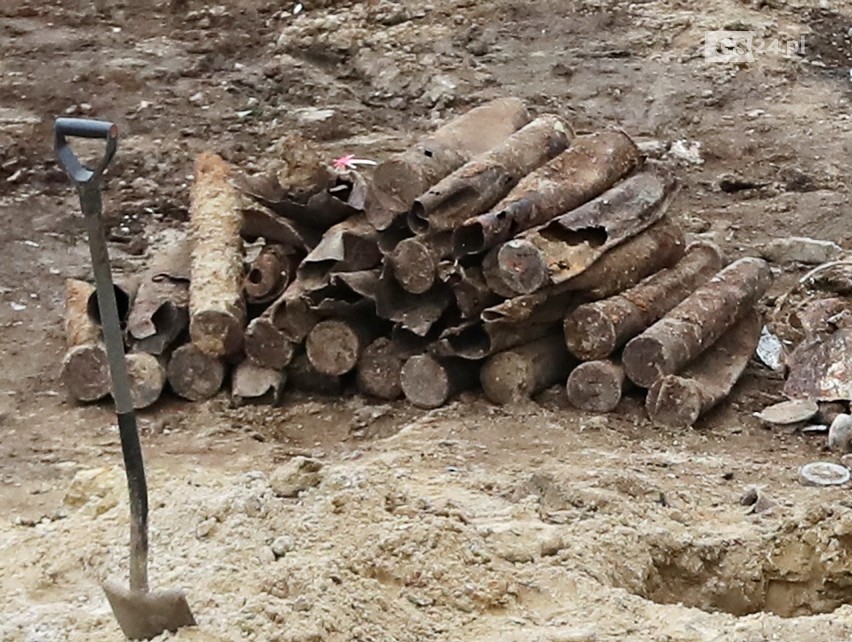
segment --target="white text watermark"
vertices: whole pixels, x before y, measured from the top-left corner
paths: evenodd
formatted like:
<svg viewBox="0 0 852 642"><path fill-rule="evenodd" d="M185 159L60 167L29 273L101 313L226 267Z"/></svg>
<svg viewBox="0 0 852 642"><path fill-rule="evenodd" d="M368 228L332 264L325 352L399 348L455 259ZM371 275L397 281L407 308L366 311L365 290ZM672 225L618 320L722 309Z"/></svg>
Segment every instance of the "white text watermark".
<svg viewBox="0 0 852 642"><path fill-rule="evenodd" d="M805 37L801 35L800 39L789 39L761 36L757 32L749 31L735 31L722 30L705 32L704 51L705 59L709 62L736 63L745 62L752 62L757 58L763 56L777 56L789 57L805 54Z"/></svg>

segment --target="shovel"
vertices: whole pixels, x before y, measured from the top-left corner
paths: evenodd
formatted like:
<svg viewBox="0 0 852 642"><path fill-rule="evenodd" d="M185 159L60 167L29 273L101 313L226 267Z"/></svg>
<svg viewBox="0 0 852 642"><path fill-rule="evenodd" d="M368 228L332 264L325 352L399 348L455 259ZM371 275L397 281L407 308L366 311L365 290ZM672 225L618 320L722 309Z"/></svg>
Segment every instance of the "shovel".
<svg viewBox="0 0 852 642"><path fill-rule="evenodd" d="M117 127L110 122L82 119L60 118L55 121L55 149L58 160L77 188L85 221L94 272L98 304L109 366L130 500L130 589L110 581L104 583L103 588L115 616L125 636L130 639L150 639L166 631L174 631L181 627L196 625L183 591L175 590L149 592L147 563L148 553L148 501L144 465L126 368L123 339L116 302L104 230L102 224L101 175L115 154L117 143ZM80 162L66 140L70 137L106 140L106 151L95 169L87 168Z"/></svg>

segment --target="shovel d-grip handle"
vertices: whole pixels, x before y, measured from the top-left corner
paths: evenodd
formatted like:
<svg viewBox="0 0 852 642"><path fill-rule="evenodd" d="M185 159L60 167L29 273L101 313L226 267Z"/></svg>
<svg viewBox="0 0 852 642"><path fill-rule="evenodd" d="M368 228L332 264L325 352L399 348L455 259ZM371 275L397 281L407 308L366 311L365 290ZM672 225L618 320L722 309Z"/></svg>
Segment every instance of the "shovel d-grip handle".
<svg viewBox="0 0 852 642"><path fill-rule="evenodd" d="M55 120L54 134L54 144L57 157L61 165L75 184L79 185L97 181L115 154L118 136L118 130L116 124L106 121L71 118L59 118ZM102 139L106 140L106 148L103 156L94 168L88 168L83 165L69 145L68 138L79 138Z"/></svg>

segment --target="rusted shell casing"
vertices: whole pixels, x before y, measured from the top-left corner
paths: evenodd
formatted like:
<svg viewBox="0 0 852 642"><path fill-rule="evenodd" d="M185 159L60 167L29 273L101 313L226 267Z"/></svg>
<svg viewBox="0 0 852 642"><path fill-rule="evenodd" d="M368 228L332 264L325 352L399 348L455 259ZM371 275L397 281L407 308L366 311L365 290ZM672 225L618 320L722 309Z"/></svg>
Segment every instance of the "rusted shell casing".
<svg viewBox="0 0 852 642"><path fill-rule="evenodd" d="M416 233L451 231L470 217L483 213L496 204L510 192L522 178L568 148L574 133L568 124L558 116L546 113L514 133L497 146L467 163L440 181L415 200L408 216L409 227Z"/></svg>
<svg viewBox="0 0 852 642"><path fill-rule="evenodd" d="M603 193L639 166L642 160L641 153L626 133L612 130L576 137L568 149L535 171L524 177L512 191L489 212L469 219L454 231L454 255L458 257L470 254L478 254L506 241L523 231L546 223L550 220L574 209Z"/></svg>
<svg viewBox="0 0 852 642"><path fill-rule="evenodd" d="M362 319L328 319L320 322L310 331L305 344L306 353L310 362L318 372L328 375L340 376L354 369L362 352L378 335L381 329L374 319L364 318Z"/></svg>
<svg viewBox="0 0 852 642"><path fill-rule="evenodd" d="M170 386L175 394L191 401L199 401L208 399L214 396L222 386L225 375L225 367L221 360L202 351L195 345L191 343L187 343L175 350L172 354L167 367L167 378Z"/></svg>
<svg viewBox="0 0 852 642"><path fill-rule="evenodd" d="M530 116L521 100L514 98L501 98L472 109L447 123L409 149L393 156L376 167L366 212L369 220L378 229L387 229L400 214L409 210L415 199L440 180L470 160L500 144L513 133L530 122Z"/></svg>
<svg viewBox="0 0 852 642"><path fill-rule="evenodd" d="M630 383L627 379L622 364L607 359L582 362L574 369L567 378L566 389L569 402L576 408L586 411L600 413L610 412L616 408Z"/></svg>
<svg viewBox="0 0 852 642"><path fill-rule="evenodd" d="M722 266L722 252L715 244L702 242L691 245L682 259L675 265L657 272L633 287L609 298L581 305L565 318L564 335L567 346L574 355L583 360L604 359L663 316L700 286L707 282Z"/></svg>
<svg viewBox="0 0 852 642"><path fill-rule="evenodd" d="M249 404L267 404L275 406L279 405L284 391L287 377L285 371L257 366L249 361L243 361L234 369L231 379L231 397L234 404L238 406Z"/></svg>
<svg viewBox="0 0 852 642"><path fill-rule="evenodd" d="M109 367L105 348L101 340L100 329L88 314L87 305L89 298L95 291L94 286L81 280L66 279L66 289L64 325L67 350L63 358L60 377L72 398L85 402L95 401L110 394L110 382Z"/></svg>
<svg viewBox="0 0 852 642"><path fill-rule="evenodd" d="M568 353L560 332L554 332L542 338L490 356L484 363L480 371L480 382L486 398L493 403L502 405L524 400L529 398L548 387L564 380L576 362Z"/></svg>
<svg viewBox="0 0 852 642"><path fill-rule="evenodd" d="M522 323L518 324L500 321L482 323L475 320L446 330L439 341L430 349L438 356L454 356L469 360L479 360L494 354L538 339L550 333L556 327L554 323Z"/></svg>
<svg viewBox="0 0 852 642"><path fill-rule="evenodd" d="M243 288L248 302L254 304L268 303L279 296L295 276L299 255L279 244L267 244L261 250L257 257L252 262L243 282Z"/></svg>
<svg viewBox="0 0 852 642"><path fill-rule="evenodd" d="M159 355L164 354L184 335L189 323L189 290L191 266L191 251L188 239L182 239L157 250L148 269L143 275L127 321L127 330L136 351Z"/></svg>
<svg viewBox="0 0 852 642"><path fill-rule="evenodd" d="M642 333L628 342L624 349L622 358L627 375L637 385L647 388L663 376L677 373L716 341L733 325L748 313L771 285L771 275L767 263L761 259L747 257L735 261L719 272L706 284L699 288L661 319Z"/></svg>
<svg viewBox="0 0 852 642"><path fill-rule="evenodd" d="M500 301L501 297L489 289L483 276L482 269L478 266L465 267L459 266L455 276L451 278L450 282L457 307L463 319L469 319L477 317L487 308L497 305Z"/></svg>
<svg viewBox="0 0 852 642"><path fill-rule="evenodd" d="M232 167L216 154L204 153L197 157L195 165L195 181L191 190L190 224L193 247L190 292L190 338L199 350L213 357L221 357L237 353L242 347L246 316L242 291L243 269L243 249L240 234L242 219L240 208L241 197L231 183Z"/></svg>
<svg viewBox="0 0 852 642"><path fill-rule="evenodd" d="M549 284L556 285L574 277L584 271L607 252L648 227L663 217L667 209L673 185L670 181L651 172L642 172L625 180L595 199L541 227L526 232L491 251L497 257L483 264L488 285L497 291L491 283L499 280L508 291L520 294L533 292Z"/></svg>
<svg viewBox="0 0 852 642"><path fill-rule="evenodd" d="M439 358L426 354L412 356L406 361L401 372L401 387L406 398L411 404L421 408L431 409L442 406L454 395L464 390L474 387L478 381L479 363L456 358Z"/></svg>
<svg viewBox="0 0 852 642"><path fill-rule="evenodd" d="M430 235L420 235L400 241L393 251L389 252L385 259L386 263L396 280L404 290L416 294L426 293L434 285L438 271L438 266L443 258L450 256L452 247L452 237L450 233L443 232Z"/></svg>
<svg viewBox="0 0 852 642"><path fill-rule="evenodd" d="M286 337L284 333L275 327L269 318L261 316L250 323L245 336L245 351L248 360L257 366L277 370L285 367L292 359L294 352L295 344Z"/></svg>
<svg viewBox="0 0 852 642"><path fill-rule="evenodd" d="M701 356L678 375L669 374L660 378L651 386L646 399L646 408L652 421L665 426L682 427L692 426L700 417L727 397L743 373L756 349L760 337L762 322L759 313L750 309L741 320L727 330L720 339L704 352Z"/></svg>

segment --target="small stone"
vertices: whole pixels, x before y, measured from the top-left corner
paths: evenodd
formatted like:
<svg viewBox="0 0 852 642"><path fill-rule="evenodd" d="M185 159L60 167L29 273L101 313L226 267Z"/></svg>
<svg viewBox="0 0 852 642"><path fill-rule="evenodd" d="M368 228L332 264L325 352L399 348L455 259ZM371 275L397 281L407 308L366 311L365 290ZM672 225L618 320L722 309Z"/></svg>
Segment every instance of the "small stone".
<svg viewBox="0 0 852 642"><path fill-rule="evenodd" d="M701 143L697 141L678 140L673 142L669 150L669 155L675 158L683 161L689 164L698 165L705 163L701 153Z"/></svg>
<svg viewBox="0 0 852 642"><path fill-rule="evenodd" d="M852 453L852 417L848 414L839 414L832 423L828 431L828 445L829 449L845 454Z"/></svg>
<svg viewBox="0 0 852 642"><path fill-rule="evenodd" d="M199 523L196 527L196 538L203 539L209 536L213 531L217 523L216 519L212 517L206 519Z"/></svg>
<svg viewBox="0 0 852 642"><path fill-rule="evenodd" d="M319 485L322 478L321 470L323 466L319 460L298 456L274 470L270 477L270 486L279 497L295 497L308 488Z"/></svg>
<svg viewBox="0 0 852 642"><path fill-rule="evenodd" d="M843 251L839 245L831 241L820 240L804 237L789 237L781 239L776 239L765 245L761 252L762 257L777 264L784 265L794 263L811 264L815 265L825 263L838 257Z"/></svg>
<svg viewBox="0 0 852 642"><path fill-rule="evenodd" d="M81 470L77 472L71 482L64 498L64 504L71 508L91 508L95 515L99 515L116 506L123 488L120 471L117 467L101 467L91 469Z"/></svg>
<svg viewBox="0 0 852 642"><path fill-rule="evenodd" d="M283 535L276 538L271 545L271 549L276 559L283 557L294 549L295 543L292 537L285 535Z"/></svg>
<svg viewBox="0 0 852 642"><path fill-rule="evenodd" d="M194 104L198 104L204 101L204 96L203 92L199 91L188 98L189 102Z"/></svg>
<svg viewBox="0 0 852 642"><path fill-rule="evenodd" d="M848 469L852 469L852 453L841 456L840 463Z"/></svg>
<svg viewBox="0 0 852 642"><path fill-rule="evenodd" d="M766 408L761 412L756 414L757 417L766 423L778 425L789 425L807 421L813 418L818 412L819 408L815 401L807 400L796 400L792 401L787 401L772 405Z"/></svg>

